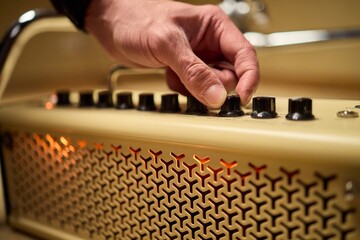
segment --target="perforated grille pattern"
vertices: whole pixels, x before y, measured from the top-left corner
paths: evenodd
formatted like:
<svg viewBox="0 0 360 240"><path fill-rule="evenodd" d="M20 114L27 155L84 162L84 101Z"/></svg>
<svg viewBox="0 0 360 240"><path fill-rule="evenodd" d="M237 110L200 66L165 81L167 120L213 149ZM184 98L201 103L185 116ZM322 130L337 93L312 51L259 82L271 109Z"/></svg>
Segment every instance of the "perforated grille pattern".
<svg viewBox="0 0 360 240"><path fill-rule="evenodd" d="M18 132L12 132L13 147L6 163L13 215L27 218L87 239L204 239L353 239L358 236L355 224L355 209L345 205L339 192L337 183L339 176L333 173L304 169L299 163L299 168L289 168L285 165L273 165L265 159L262 163L249 161L241 156L235 156L231 159L213 159L207 155L191 152L185 147L174 146L174 151L166 151L157 145L147 146L143 144L141 146L129 145L125 142L116 142L105 144L106 141L95 143L86 139L78 140L46 134L41 135Z"/></svg>

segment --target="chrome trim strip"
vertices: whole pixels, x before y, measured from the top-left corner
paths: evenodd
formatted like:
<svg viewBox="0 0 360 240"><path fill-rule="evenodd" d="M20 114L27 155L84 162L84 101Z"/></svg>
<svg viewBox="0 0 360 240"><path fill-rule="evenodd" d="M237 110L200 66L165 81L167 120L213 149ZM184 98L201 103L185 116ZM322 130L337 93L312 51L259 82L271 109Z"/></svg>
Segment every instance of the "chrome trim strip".
<svg viewBox="0 0 360 240"><path fill-rule="evenodd" d="M347 30L312 30L296 31L282 32L278 32L267 34L256 32L247 32L243 35L256 47L276 47L293 45L298 44L303 44L334 40L345 39L360 38L360 29L349 29Z"/></svg>
<svg viewBox="0 0 360 240"><path fill-rule="evenodd" d="M15 44L17 40L26 28L26 27L40 19L54 17L59 17L60 15L55 12L50 10L40 9L31 10L26 12L20 16L18 20L9 27L7 31L4 35L1 40L0 47L0 72L2 72L6 60L12 48Z"/></svg>

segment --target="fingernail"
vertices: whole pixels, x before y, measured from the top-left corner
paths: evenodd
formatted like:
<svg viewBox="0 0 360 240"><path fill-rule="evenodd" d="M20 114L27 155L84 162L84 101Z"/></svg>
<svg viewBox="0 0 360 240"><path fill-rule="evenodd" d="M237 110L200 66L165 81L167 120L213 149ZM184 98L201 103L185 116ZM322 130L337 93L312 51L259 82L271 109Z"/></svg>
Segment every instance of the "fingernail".
<svg viewBox="0 0 360 240"><path fill-rule="evenodd" d="M245 106L250 102L254 93L254 91L248 91L247 90L246 95L244 100L242 100L242 105Z"/></svg>
<svg viewBox="0 0 360 240"><path fill-rule="evenodd" d="M252 97L250 94L249 97L248 95L244 101L242 101L242 106L246 106L250 101Z"/></svg>
<svg viewBox="0 0 360 240"><path fill-rule="evenodd" d="M213 108L219 108L224 102L226 98L227 94L227 93L223 86L215 84L208 88L206 92L204 94L205 100L207 103L208 107Z"/></svg>

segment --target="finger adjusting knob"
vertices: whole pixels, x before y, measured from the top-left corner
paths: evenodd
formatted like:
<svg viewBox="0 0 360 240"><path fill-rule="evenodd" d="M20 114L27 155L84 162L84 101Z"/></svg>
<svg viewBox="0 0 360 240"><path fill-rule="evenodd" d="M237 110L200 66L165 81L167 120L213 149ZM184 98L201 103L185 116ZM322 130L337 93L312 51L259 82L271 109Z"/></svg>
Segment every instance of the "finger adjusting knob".
<svg viewBox="0 0 360 240"><path fill-rule="evenodd" d="M252 118L263 119L275 118L277 115L276 109L275 98L273 97L254 97L252 103L252 107L253 113L252 111L251 116Z"/></svg>
<svg viewBox="0 0 360 240"><path fill-rule="evenodd" d="M112 94L112 92L107 90L105 91L100 91L98 94L98 98L97 107L102 108L108 108L113 107Z"/></svg>
<svg viewBox="0 0 360 240"><path fill-rule="evenodd" d="M151 93L143 93L139 95L139 103L137 109L140 111L155 111L156 109L156 107L154 101L154 95Z"/></svg>
<svg viewBox="0 0 360 240"><path fill-rule="evenodd" d="M180 112L181 109L180 108L178 98L178 94L164 94L163 96L162 94L162 99L161 103L160 112L169 113L173 113Z"/></svg>
<svg viewBox="0 0 360 240"><path fill-rule="evenodd" d="M65 106L70 105L69 91L59 91L56 93L57 99L57 105L60 106Z"/></svg>
<svg viewBox="0 0 360 240"><path fill-rule="evenodd" d="M241 109L241 101L239 96L235 95L230 95L229 97L228 95L224 103L221 108L220 113L219 111L219 116L224 117L234 117L243 116L244 114L244 113Z"/></svg>
<svg viewBox="0 0 360 240"><path fill-rule="evenodd" d="M312 120L314 119L314 115L312 113L312 99L308 98L290 98L288 102L288 114L286 115L286 119L291 120L297 121L302 120Z"/></svg>
<svg viewBox="0 0 360 240"><path fill-rule="evenodd" d="M132 98L132 93L130 92L122 92L117 94L117 101L116 108L119 109L133 109L134 107L134 106Z"/></svg>
<svg viewBox="0 0 360 240"><path fill-rule="evenodd" d="M80 94L79 103L79 107L89 107L94 106L93 93L91 92L81 92Z"/></svg>
<svg viewBox="0 0 360 240"><path fill-rule="evenodd" d="M187 99L187 109L185 112L186 114L193 115L204 115L208 113L208 111L207 107L193 96L188 96Z"/></svg>

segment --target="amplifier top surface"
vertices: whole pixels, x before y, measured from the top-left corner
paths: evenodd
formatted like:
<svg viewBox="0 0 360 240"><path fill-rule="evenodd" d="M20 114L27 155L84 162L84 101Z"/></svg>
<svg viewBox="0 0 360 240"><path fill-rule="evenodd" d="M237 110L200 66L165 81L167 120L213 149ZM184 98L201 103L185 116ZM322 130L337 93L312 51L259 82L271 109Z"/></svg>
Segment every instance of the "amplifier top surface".
<svg viewBox="0 0 360 240"><path fill-rule="evenodd" d="M59 133L71 133L83 135L123 137L127 138L169 142L188 145L206 146L212 148L233 151L246 151L256 155L268 152L277 157L278 153L282 155L294 154L294 158L298 155L307 156L316 156L328 160L341 158L359 164L360 160L360 117L351 118L339 116L339 112L343 111L358 114L360 101L356 100L346 100L312 99L312 112L316 118L308 121L290 121L285 118L288 112L288 98L276 98L276 105L277 117L270 119L255 119L250 117L251 109L243 108L245 115L240 117L218 117L219 110L211 110L208 114L201 116L188 115L184 113L186 108L186 98L180 97L181 112L169 114L157 111L120 110L113 108L100 109L95 107L85 108L80 108L73 104L69 106L49 106L47 102L36 101L15 105L4 106L0 109L1 125L18 128L22 128ZM162 94L155 94L155 102L159 110L159 99ZM135 106L137 103L136 98L137 92L133 95Z"/></svg>

